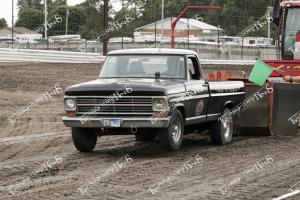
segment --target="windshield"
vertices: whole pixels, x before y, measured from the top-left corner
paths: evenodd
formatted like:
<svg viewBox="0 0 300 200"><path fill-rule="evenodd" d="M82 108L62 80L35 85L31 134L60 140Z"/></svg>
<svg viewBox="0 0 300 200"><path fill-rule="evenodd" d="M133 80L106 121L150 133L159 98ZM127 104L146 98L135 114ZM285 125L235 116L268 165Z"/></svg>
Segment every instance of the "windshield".
<svg viewBox="0 0 300 200"><path fill-rule="evenodd" d="M285 34L284 41L283 40L284 44L283 57L286 59L293 59L293 57L295 46L295 36L300 29L300 19L299 21L300 13L300 8L289 8L286 20Z"/></svg>
<svg viewBox="0 0 300 200"><path fill-rule="evenodd" d="M184 57L176 55L109 55L107 57L100 74L100 78L118 78L129 77L136 78L134 77L141 78L155 78L155 73L160 71L160 77L162 78L185 79L185 72Z"/></svg>

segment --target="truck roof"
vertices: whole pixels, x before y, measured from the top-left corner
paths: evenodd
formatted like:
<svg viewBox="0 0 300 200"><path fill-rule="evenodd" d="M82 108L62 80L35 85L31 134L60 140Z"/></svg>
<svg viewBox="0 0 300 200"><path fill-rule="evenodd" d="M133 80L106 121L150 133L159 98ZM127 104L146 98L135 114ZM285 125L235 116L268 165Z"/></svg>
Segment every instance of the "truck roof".
<svg viewBox="0 0 300 200"><path fill-rule="evenodd" d="M197 55L197 53L195 51L183 49L179 49L161 48L138 48L136 49L131 49L117 50L109 52L108 55L112 55L127 54L165 54L182 55Z"/></svg>

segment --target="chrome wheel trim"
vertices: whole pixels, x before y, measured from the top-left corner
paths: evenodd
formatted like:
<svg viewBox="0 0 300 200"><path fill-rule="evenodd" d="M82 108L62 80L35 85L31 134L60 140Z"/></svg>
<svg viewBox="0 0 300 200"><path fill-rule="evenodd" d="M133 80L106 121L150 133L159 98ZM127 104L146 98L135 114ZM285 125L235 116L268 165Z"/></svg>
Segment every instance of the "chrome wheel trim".
<svg viewBox="0 0 300 200"><path fill-rule="evenodd" d="M181 131L182 129L180 121L178 118L175 118L172 123L171 128L171 135L174 142L177 143L179 142L181 135Z"/></svg>
<svg viewBox="0 0 300 200"><path fill-rule="evenodd" d="M232 119L231 117L226 117L224 121L223 123L222 121L222 131L225 138L226 139L228 139L230 136L231 129Z"/></svg>

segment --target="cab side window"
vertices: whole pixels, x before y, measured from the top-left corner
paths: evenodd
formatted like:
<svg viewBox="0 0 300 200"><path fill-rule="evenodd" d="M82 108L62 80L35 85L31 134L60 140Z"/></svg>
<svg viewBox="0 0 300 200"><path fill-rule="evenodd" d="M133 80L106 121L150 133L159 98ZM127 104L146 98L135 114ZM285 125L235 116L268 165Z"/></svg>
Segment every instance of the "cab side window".
<svg viewBox="0 0 300 200"><path fill-rule="evenodd" d="M194 56L189 56L187 59L187 67L188 79L191 80L200 80L201 78L200 70L198 62L196 57Z"/></svg>

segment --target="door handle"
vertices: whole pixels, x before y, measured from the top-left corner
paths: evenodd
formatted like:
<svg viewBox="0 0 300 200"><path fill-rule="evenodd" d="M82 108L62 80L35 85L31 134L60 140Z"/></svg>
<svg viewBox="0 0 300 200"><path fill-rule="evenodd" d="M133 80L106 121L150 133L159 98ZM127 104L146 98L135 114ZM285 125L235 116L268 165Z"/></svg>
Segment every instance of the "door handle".
<svg viewBox="0 0 300 200"><path fill-rule="evenodd" d="M203 87L208 87L208 84L202 84Z"/></svg>

